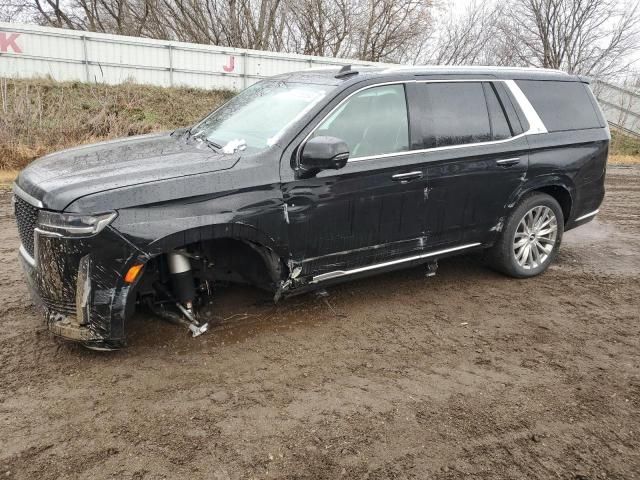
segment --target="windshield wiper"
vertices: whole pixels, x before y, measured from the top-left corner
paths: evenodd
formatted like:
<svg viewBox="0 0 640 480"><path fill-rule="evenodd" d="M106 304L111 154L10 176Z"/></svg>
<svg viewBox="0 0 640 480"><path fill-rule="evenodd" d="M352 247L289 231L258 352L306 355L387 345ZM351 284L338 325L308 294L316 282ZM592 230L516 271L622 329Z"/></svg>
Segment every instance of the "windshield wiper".
<svg viewBox="0 0 640 480"><path fill-rule="evenodd" d="M207 144L217 150L222 150L223 147L217 143L212 141L205 137L204 140Z"/></svg>
<svg viewBox="0 0 640 480"><path fill-rule="evenodd" d="M223 147L217 143L209 139L205 136L199 133L200 134L191 134L189 133L188 139L192 137L196 139L204 142L213 149L217 151L221 151Z"/></svg>

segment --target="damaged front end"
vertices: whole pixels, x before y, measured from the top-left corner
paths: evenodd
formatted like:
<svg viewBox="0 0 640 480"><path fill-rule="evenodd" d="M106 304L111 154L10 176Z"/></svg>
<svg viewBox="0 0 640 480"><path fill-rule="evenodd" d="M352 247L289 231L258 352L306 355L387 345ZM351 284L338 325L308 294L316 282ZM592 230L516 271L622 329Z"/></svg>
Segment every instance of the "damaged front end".
<svg viewBox="0 0 640 480"><path fill-rule="evenodd" d="M109 225L115 217L115 212L97 216L84 216L58 213L43 209L41 204L15 188L15 214L21 241L20 258L35 303L43 308L49 330L60 337L79 342L90 348L110 350L119 348L124 345L124 319L134 307L130 293L136 282L127 283L123 277L131 265L145 263L146 257Z"/></svg>

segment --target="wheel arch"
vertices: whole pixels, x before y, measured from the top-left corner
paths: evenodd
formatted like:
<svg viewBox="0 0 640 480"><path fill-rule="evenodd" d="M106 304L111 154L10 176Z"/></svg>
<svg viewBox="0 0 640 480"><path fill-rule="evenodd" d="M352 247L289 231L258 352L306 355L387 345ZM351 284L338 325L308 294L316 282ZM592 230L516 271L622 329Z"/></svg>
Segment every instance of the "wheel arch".
<svg viewBox="0 0 640 480"><path fill-rule="evenodd" d="M220 258L222 254L226 254L237 259L252 260L260 260L259 271L253 272L259 276L263 273L273 288L277 289L288 276L288 267L284 250L274 239L254 226L241 223L227 223L200 227L172 233L156 240L149 245L150 258L156 258L173 250L197 246L208 252L214 252L216 257ZM241 261L234 264L241 265Z"/></svg>
<svg viewBox="0 0 640 480"><path fill-rule="evenodd" d="M508 205L511 211L521 200L526 195L535 192L545 193L549 195L557 201L561 207L564 218L564 224L567 225L571 217L575 201L575 189L573 183L568 177L560 176L550 176L525 185L520 190L514 200Z"/></svg>

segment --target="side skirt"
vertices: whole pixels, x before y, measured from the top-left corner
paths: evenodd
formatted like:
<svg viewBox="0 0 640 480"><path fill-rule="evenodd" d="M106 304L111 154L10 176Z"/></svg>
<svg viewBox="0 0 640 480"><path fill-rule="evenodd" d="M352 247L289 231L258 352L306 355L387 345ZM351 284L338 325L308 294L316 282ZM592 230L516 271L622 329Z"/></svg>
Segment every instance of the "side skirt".
<svg viewBox="0 0 640 480"><path fill-rule="evenodd" d="M341 270L324 273L313 277L310 283L315 284L329 280L347 276L360 274L374 270L390 267L404 263L413 262L432 257L435 257L455 252L480 246L482 243L471 243L463 245L435 251L427 253L385 262L370 265L349 270Z"/></svg>

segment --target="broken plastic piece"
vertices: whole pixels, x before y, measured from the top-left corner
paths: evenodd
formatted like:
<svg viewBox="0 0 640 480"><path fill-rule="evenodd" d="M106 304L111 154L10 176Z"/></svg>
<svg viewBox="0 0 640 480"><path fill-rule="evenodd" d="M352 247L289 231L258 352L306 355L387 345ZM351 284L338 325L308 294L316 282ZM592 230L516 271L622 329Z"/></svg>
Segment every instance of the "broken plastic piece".
<svg viewBox="0 0 640 480"><path fill-rule="evenodd" d="M426 278L435 276L437 271L438 265L437 261L432 261L427 263L427 267Z"/></svg>

